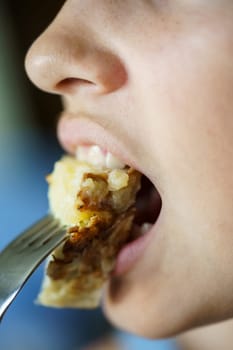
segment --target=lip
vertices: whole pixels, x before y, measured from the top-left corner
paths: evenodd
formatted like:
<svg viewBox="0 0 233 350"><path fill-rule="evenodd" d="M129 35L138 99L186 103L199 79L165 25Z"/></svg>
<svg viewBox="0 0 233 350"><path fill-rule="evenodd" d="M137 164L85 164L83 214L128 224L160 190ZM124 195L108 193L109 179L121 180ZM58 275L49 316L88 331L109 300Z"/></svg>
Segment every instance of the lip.
<svg viewBox="0 0 233 350"><path fill-rule="evenodd" d="M63 112L59 120L58 124L57 133L58 139L63 148L69 153L74 154L77 146L80 145L91 145L95 144L101 147L104 151L108 151L110 152L124 163L134 168L141 172L143 172L136 160L133 154L130 154L127 147L122 142L118 136L117 140L107 129L100 125L97 121L93 121L89 118L84 115Z"/></svg>
<svg viewBox="0 0 233 350"><path fill-rule="evenodd" d="M123 246L123 247L118 254L115 265L115 267L112 273L113 276L119 276L129 271L146 251L148 246L150 242L156 234L157 229L157 225L158 217L156 221L153 225L148 232L147 232L142 236Z"/></svg>

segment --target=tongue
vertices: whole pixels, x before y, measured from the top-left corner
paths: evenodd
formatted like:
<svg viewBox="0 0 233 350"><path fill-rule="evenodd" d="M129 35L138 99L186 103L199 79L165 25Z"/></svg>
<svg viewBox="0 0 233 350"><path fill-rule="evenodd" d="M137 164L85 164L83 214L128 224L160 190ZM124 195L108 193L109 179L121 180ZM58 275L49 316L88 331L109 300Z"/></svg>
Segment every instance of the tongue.
<svg viewBox="0 0 233 350"><path fill-rule="evenodd" d="M147 233L151 228L153 225L153 224L145 222L145 224L144 222L140 228L140 234L143 235Z"/></svg>

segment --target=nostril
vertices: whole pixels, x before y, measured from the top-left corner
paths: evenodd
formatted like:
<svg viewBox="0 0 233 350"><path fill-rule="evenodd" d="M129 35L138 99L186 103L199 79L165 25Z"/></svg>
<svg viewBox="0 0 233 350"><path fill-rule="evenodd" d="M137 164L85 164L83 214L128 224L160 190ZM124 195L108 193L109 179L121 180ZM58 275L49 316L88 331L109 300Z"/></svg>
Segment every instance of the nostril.
<svg viewBox="0 0 233 350"><path fill-rule="evenodd" d="M127 80L127 74L125 67L120 58L107 49L105 50L96 45L90 45L86 37L76 37L76 35L69 35L60 33L56 26L51 25L32 46L26 58L26 69L31 80L42 90L53 93L63 95L73 94L85 92L98 95L102 95L110 93L121 88Z"/></svg>
<svg viewBox="0 0 233 350"><path fill-rule="evenodd" d="M68 93L72 92L78 88L82 86L84 87L87 86L96 86L96 84L91 81L86 79L76 78L66 78L57 83L55 87L57 92L64 93Z"/></svg>

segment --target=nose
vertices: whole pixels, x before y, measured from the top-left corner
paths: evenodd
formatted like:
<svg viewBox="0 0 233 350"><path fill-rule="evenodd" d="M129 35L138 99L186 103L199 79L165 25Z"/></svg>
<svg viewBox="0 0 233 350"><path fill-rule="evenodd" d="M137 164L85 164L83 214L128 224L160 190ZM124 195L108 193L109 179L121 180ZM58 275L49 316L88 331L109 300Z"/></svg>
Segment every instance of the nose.
<svg viewBox="0 0 233 350"><path fill-rule="evenodd" d="M27 73L32 82L41 89L51 93L65 95L70 94L74 94L81 90L87 89L95 94L106 94L114 91L122 87L127 80L127 76L125 68L120 58L108 48L95 40L93 35L78 30L74 30L69 24L59 23L55 20L48 28L35 42L31 47L27 55L25 64Z"/></svg>

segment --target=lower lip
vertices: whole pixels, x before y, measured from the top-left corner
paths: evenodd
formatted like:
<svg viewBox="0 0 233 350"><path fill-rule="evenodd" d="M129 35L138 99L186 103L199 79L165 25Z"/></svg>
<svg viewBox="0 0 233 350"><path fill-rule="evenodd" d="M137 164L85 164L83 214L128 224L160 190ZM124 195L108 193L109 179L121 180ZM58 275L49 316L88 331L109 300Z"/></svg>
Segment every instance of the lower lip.
<svg viewBox="0 0 233 350"><path fill-rule="evenodd" d="M148 245L154 234L155 225L154 225L142 236L141 236L135 240L127 244L122 248L118 254L115 266L113 273L114 276L118 276L123 274L130 270L140 258L144 253Z"/></svg>

